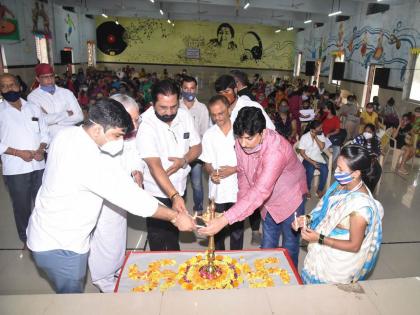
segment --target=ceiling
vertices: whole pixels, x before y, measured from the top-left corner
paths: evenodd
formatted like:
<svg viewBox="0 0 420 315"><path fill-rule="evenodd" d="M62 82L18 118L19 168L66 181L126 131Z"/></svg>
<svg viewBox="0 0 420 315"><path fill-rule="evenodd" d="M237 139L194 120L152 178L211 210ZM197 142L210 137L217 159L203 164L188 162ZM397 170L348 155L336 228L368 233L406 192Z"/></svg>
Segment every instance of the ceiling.
<svg viewBox="0 0 420 315"><path fill-rule="evenodd" d="M176 20L196 20L251 24L259 24L270 25L274 27L286 27L290 25L299 28L306 27L312 24L304 24L305 20L310 19L314 22L324 23L328 21L328 13L339 9L343 15L352 16L360 13L360 9L368 2L376 2L376 0L367 1L359 0L251 0L168 0L161 1L154 0L154 4L149 0L54 0L54 4L81 7L83 12L87 14L99 15L105 12L110 18L119 17L128 17L169 18L176 23ZM411 1L409 0L385 0L380 2L393 5ZM250 3L248 8L244 9L246 2ZM163 11L164 15L160 14L159 10Z"/></svg>

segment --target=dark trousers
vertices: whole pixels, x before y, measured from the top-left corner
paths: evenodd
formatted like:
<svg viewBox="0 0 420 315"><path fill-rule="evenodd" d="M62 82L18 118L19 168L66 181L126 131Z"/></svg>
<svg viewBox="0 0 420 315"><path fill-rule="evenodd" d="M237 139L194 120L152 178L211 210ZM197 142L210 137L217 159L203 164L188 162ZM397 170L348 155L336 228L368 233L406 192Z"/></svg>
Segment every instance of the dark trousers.
<svg viewBox="0 0 420 315"><path fill-rule="evenodd" d="M28 223L34 204L36 196L42 182L43 170L38 170L30 173L15 175L4 175L4 180L10 196L14 213L15 221L20 240L25 243L27 239L26 234L26 230Z"/></svg>
<svg viewBox="0 0 420 315"><path fill-rule="evenodd" d="M215 250L225 250L225 239L229 234L230 238L230 250L243 250L244 225L244 221L240 221L228 226L223 229L217 234L215 236ZM216 202L216 212L222 213L230 208L235 204L229 203L217 204Z"/></svg>
<svg viewBox="0 0 420 315"><path fill-rule="evenodd" d="M261 221L261 217L260 210L258 207L249 217L248 216L251 228L252 231L259 231Z"/></svg>
<svg viewBox="0 0 420 315"><path fill-rule="evenodd" d="M146 223L148 235L147 237L149 245L151 251L180 251L179 240L179 230L170 222L148 217L146 219ZM163 198L155 197L166 206L170 208L172 207L172 201L168 198Z"/></svg>

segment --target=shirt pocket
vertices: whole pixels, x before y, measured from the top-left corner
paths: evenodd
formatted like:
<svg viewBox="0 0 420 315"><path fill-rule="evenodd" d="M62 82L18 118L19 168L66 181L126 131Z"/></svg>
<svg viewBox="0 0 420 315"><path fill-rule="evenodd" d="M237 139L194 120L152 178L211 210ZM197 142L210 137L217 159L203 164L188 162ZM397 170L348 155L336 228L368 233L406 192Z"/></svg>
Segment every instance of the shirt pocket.
<svg viewBox="0 0 420 315"><path fill-rule="evenodd" d="M40 133L40 124L39 117L31 117L30 123L31 129L32 130L36 133Z"/></svg>

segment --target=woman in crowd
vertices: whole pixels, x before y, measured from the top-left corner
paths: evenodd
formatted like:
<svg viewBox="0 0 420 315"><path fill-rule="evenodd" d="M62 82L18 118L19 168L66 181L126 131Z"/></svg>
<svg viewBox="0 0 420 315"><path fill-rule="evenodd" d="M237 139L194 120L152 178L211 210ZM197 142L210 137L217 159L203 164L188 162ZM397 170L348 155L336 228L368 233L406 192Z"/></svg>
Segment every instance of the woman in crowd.
<svg viewBox="0 0 420 315"><path fill-rule="evenodd" d="M399 122L398 128L394 128L393 136L396 140L396 148L402 150L402 154L401 159L398 164L396 169L400 174L405 175L409 174L405 166L407 161L413 157L415 153L413 142L414 141L412 131L413 128L411 122L411 113L407 113L402 116L400 124Z"/></svg>
<svg viewBox="0 0 420 315"><path fill-rule="evenodd" d="M336 161L340 151L340 147L343 143L345 139L341 139L340 134L340 120L336 113L334 104L330 101L328 101L323 109L323 113L325 118L322 121L322 129L325 136L330 140L332 144L333 154L333 161Z"/></svg>
<svg viewBox="0 0 420 315"><path fill-rule="evenodd" d="M311 198L310 192L312 180L316 169L320 171L319 182L317 192L317 197L322 198L324 187L327 180L328 172L328 167L322 153L325 148L325 138L322 131L322 127L320 121L311 121L308 126L309 131L302 135L298 146L299 152L304 159L302 163L305 168L308 190L307 198Z"/></svg>
<svg viewBox="0 0 420 315"><path fill-rule="evenodd" d="M289 107L287 101L283 100L279 107L278 113L279 114L275 115L274 123L277 132L287 139L292 145L297 141L297 125L296 121L292 116L289 111Z"/></svg>
<svg viewBox="0 0 420 315"><path fill-rule="evenodd" d="M304 283L339 283L346 284L365 279L376 264L382 238L382 225L383 209L380 203L373 198L371 193L364 182L371 176L372 166L369 150L361 146L352 144L343 148L337 161L337 168L334 175L337 181L329 188L326 194L309 216L302 216L291 225L296 230L301 227L301 237L309 242L308 249L301 275Z"/></svg>
<svg viewBox="0 0 420 315"><path fill-rule="evenodd" d="M399 122L399 117L397 112L395 108L395 102L394 98L390 97L385 106L382 109L380 113L380 117L382 118L387 129L388 128L392 127L396 128L398 126Z"/></svg>
<svg viewBox="0 0 420 315"><path fill-rule="evenodd" d="M376 134L376 130L374 124L366 124L363 130L363 134L358 135L351 143L360 145L364 147L369 151L372 162L372 173L370 177L366 179L365 183L371 192L375 192L374 191L382 173L382 168L378 160L381 154L381 144L380 140Z"/></svg>

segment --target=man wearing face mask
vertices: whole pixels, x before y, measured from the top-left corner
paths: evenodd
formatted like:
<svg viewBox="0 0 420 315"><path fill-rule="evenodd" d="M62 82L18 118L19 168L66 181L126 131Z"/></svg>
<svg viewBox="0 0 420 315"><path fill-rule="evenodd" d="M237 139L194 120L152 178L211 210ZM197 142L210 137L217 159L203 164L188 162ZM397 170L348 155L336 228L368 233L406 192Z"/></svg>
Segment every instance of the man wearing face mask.
<svg viewBox="0 0 420 315"><path fill-rule="evenodd" d="M36 265L45 271L57 293L82 293L89 251L89 243L92 232L97 222L104 200L135 215L154 218L169 221L180 230L192 230L195 226L191 217L184 213L179 213L159 204L157 200L138 186L113 157L123 149L123 137L133 129L132 119L123 106L117 101L104 98L90 108L87 122L82 127L70 127L58 134L51 143L47 164L43 179L27 229L28 246L32 251Z"/></svg>
<svg viewBox="0 0 420 315"><path fill-rule="evenodd" d="M103 292L113 292L116 280L116 273L121 267L125 257L127 233L127 212L107 201L104 201L100 215L90 241L89 266L92 282L96 286ZM121 103L129 114L132 120L134 126L134 130L124 136L124 145L123 150L113 157L133 179L140 188L143 184L144 163L139 157L135 140L137 130L139 126L140 119L138 106L134 99L126 95L116 94L110 98Z"/></svg>
<svg viewBox="0 0 420 315"><path fill-rule="evenodd" d="M16 78L10 74L4 74L0 76L0 89L3 99L0 105L0 152L2 163L2 169L3 177L11 199L17 229L20 240L26 245L26 229L36 195L41 184L43 172L45 167L44 152L46 147L49 142L48 127L38 106L22 99L21 96L20 86Z"/></svg>
<svg viewBox="0 0 420 315"><path fill-rule="evenodd" d="M74 95L70 90L60 87L55 84L54 69L48 64L42 63L35 66L36 79L39 83L39 87L33 90L28 96L28 101L29 101L39 106L45 115L48 125L51 137L54 138L58 131L70 126L73 126L83 121L83 113L77 100Z"/></svg>
<svg viewBox="0 0 420 315"><path fill-rule="evenodd" d="M276 130L274 124L260 104L254 101L250 100L248 96L244 95L242 96L238 96L238 89L234 77L230 75L221 75L215 82L215 90L218 94L226 97L229 103L230 118L233 125L239 112L242 108L247 107L255 107L261 109L262 113L264 116L266 125L268 129ZM255 211L249 218L252 231L251 245L260 245L261 241L261 235L259 231L260 227L261 217L259 211ZM226 176L228 174L222 174L222 176Z"/></svg>
<svg viewBox="0 0 420 315"><path fill-rule="evenodd" d="M137 147L141 157L147 164L144 174L144 186L146 190L164 204L182 213L187 212L183 197L185 193L187 178L191 168L189 164L197 159L201 152L200 137L194 126L193 117L184 109L179 107L179 89L174 80L163 80L154 84L151 90L152 106L142 114L142 122L136 137ZM151 218L146 218L149 246L152 251L179 250L179 233L174 227L167 223Z"/></svg>
<svg viewBox="0 0 420 315"><path fill-rule="evenodd" d="M209 126L209 113L207 108L204 104L199 102L196 97L197 85L196 79L186 75L182 77L181 86L181 92L180 107L188 111L191 115L193 117L194 125L201 139ZM191 179L193 194L194 206L193 210L199 214L203 211L203 195L202 172L202 161L198 160L190 162L191 170Z"/></svg>
<svg viewBox="0 0 420 315"><path fill-rule="evenodd" d="M235 149L237 160L238 191L237 202L224 215L209 222L206 227L198 231L205 235L215 235L228 224L233 224L243 220L253 213L255 209L260 208L263 221L263 233L262 248L278 248L280 235L282 235L282 247L287 249L295 265L298 265L299 241L299 234L292 231L290 226L294 219L294 215L304 214L304 201L303 196L307 191L305 171L292 147L285 138L281 136L275 131L266 128L265 119L260 109L253 107L246 107L241 109L233 126L234 133L236 138Z"/></svg>

